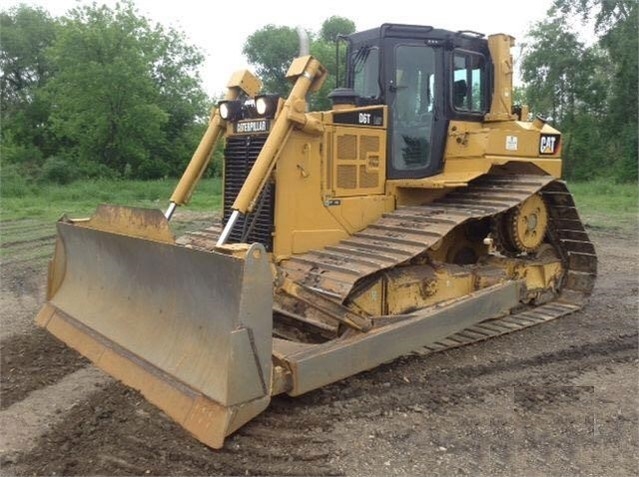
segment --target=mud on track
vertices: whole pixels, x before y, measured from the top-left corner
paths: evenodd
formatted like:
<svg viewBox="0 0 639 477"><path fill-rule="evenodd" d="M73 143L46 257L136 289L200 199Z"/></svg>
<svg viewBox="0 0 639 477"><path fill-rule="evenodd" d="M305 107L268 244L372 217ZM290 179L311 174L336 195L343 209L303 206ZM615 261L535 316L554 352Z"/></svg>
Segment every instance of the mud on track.
<svg viewBox="0 0 639 477"><path fill-rule="evenodd" d="M88 390L72 407L60 403L61 414L51 428L33 428L33 444L21 452L2 455L2 475L266 475L579 475L639 475L639 371L637 317L639 255L636 235L590 230L600 258L600 277L591 303L584 311L507 336L429 356L410 354L370 371L297 398L275 397L269 409L232 436L221 451L213 451L197 442L135 392L111 380ZM2 411L9 412L40 390L52 389L63 380L85 375L75 371L91 365L30 324L42 295L44 263L29 259L2 268L2 324L16 331L2 337ZM15 312L4 307L5 303L22 304Z"/></svg>

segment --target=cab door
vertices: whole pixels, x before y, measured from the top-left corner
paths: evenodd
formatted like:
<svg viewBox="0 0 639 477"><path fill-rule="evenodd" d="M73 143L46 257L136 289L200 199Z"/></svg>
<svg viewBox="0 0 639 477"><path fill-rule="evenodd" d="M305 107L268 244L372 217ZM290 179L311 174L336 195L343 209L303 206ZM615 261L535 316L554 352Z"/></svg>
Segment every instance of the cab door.
<svg viewBox="0 0 639 477"><path fill-rule="evenodd" d="M387 55L384 96L389 107L389 130L387 175L389 179L420 178L431 176L442 170L447 124L445 117L441 114L444 109L443 94L443 64L442 49L419 42L396 39L388 39L383 52Z"/></svg>

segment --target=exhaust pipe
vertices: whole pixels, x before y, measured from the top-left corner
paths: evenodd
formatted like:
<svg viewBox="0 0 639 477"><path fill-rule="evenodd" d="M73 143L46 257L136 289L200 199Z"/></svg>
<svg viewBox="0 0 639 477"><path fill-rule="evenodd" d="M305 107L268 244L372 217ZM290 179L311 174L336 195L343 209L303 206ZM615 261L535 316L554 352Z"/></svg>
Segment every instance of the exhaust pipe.
<svg viewBox="0 0 639 477"><path fill-rule="evenodd" d="M298 26L297 31L299 39L299 57L306 56L310 54L310 42L309 37L306 31L300 26Z"/></svg>

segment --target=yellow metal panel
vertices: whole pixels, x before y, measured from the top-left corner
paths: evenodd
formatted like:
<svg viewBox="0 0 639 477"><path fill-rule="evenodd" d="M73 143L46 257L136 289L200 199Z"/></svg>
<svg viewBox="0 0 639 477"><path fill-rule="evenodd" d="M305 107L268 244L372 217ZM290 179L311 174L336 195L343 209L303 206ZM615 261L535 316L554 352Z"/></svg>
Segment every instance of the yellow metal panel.
<svg viewBox="0 0 639 477"><path fill-rule="evenodd" d="M308 93L317 82L324 79L327 71L318 61L309 56L304 61L305 68L303 74L297 76L289 96L285 102L280 113L274 121L266 141L262 147L232 206L232 210L245 214L254 210L261 192L268 181L280 156L283 146L287 144L288 139L294 127L301 127L310 132L321 133L322 125L313 115L304 115L303 111L307 108L305 98Z"/></svg>
<svg viewBox="0 0 639 477"><path fill-rule="evenodd" d="M290 65L288 70L286 74L286 78L293 79L302 74L303 74L312 59L311 55L306 55L308 56L296 57Z"/></svg>
<svg viewBox="0 0 639 477"><path fill-rule="evenodd" d="M546 125L541 130L534 127L532 123L516 121L483 123L485 124L456 121L452 121L449 126L445 157L447 164L450 159L478 157L489 155L501 155L514 158L521 157L529 159L539 157L540 134L559 134L559 132ZM549 157L557 158L558 154Z"/></svg>
<svg viewBox="0 0 639 477"><path fill-rule="evenodd" d="M333 111L329 111L325 113L325 122L328 124L335 124L333 115L336 111L341 114L352 112L353 113L365 113L371 110L378 110L383 107L383 120L381 125L367 124L358 127L364 127L368 129L386 129L388 122L388 107L386 106L377 105L361 107L356 107L353 105L336 105Z"/></svg>
<svg viewBox="0 0 639 477"><path fill-rule="evenodd" d="M513 59L510 53L510 48L515 45L515 41L514 37L504 34L496 34L488 36L488 44L493 65L494 76L494 80L492 102L490 111L486 116L486 121L509 121L516 118L512 113Z"/></svg>
<svg viewBox="0 0 639 477"><path fill-rule="evenodd" d="M507 164L514 168L521 167L523 173L523 168L526 166L533 166L538 168L547 174L557 178L561 178L562 168L562 162L560 158L513 158L501 156L488 156L484 159L492 165L505 165Z"/></svg>
<svg viewBox="0 0 639 477"><path fill-rule="evenodd" d="M356 308L365 312L372 316L379 316L388 314L386 303L386 278L382 275L374 282L369 284L364 288L359 290L355 296L351 300Z"/></svg>
<svg viewBox="0 0 639 477"><path fill-rule="evenodd" d="M239 88L245 92L249 96L254 96L258 94L262 87L262 81L247 70L241 70L234 73L229 80L227 87L230 88Z"/></svg>
<svg viewBox="0 0 639 477"><path fill-rule="evenodd" d="M448 135L446 143L445 156L446 162L452 158L460 157L464 158L473 157L480 157L485 153L488 141L488 135L490 130L479 123L451 121L448 130Z"/></svg>
<svg viewBox="0 0 639 477"><path fill-rule="evenodd" d="M491 129L488 138L488 142L486 150L486 154L505 155L520 157L534 157L538 155L539 137L539 133L535 131L529 131L517 128L507 130Z"/></svg>
<svg viewBox="0 0 639 477"><path fill-rule="evenodd" d="M312 72L311 84L309 87L309 92L315 92L319 90L324 82L328 74L327 70L321 65L319 69L315 70L313 63L313 61L316 61L311 55L296 58L290 65L286 75L286 78L292 81L296 80L300 76L308 72Z"/></svg>
<svg viewBox="0 0 639 477"><path fill-rule="evenodd" d="M312 231L337 231L341 228L324 208L321 191L322 172L321 149L322 140L318 137L311 137L301 132L294 130L282 150L275 174L276 181L275 214L275 225L273 253L276 259L288 256L292 253L294 232L303 230Z"/></svg>
<svg viewBox="0 0 639 477"><path fill-rule="evenodd" d="M467 295L475 290L474 283L475 279L470 270L464 270L460 268L458 272L452 266L436 270L427 265L394 269L389 275L387 288L388 314L399 314L409 312L432 304Z"/></svg>
<svg viewBox="0 0 639 477"><path fill-rule="evenodd" d="M331 128L321 137L307 135L300 131L293 131L282 151L275 173L276 180L274 254L276 261L288 257L294 253L301 253L335 243L364 228L376 220L385 212L393 210L395 205L395 197L383 195L384 189L385 139L382 131L363 128L337 127ZM351 180L358 186L348 195L327 190L327 184L337 184L337 166L341 163L354 166ZM337 136L354 135L348 159L337 160L334 153ZM370 179L366 174L373 174L380 170L378 184L374 187L359 187L360 182L366 185ZM372 153L366 143L370 138L379 149Z"/></svg>
<svg viewBox="0 0 639 477"><path fill-rule="evenodd" d="M357 232L379 219L383 213L392 211L395 207L395 198L391 196L381 195L376 196L371 196L351 197L339 199L339 205L328 207L329 212L342 227L350 234Z"/></svg>
<svg viewBox="0 0 639 477"><path fill-rule="evenodd" d="M168 221L161 211L153 209L148 209L102 204L97 207L95 214L87 221L82 221L76 225L92 229L97 230L171 244L175 241Z"/></svg>
<svg viewBox="0 0 639 477"><path fill-rule="evenodd" d="M451 121L449 126L445 152L443 171L439 174L421 179L407 179L386 181L387 193L398 196L398 205L426 203L440 195L417 191L417 189L447 189L466 186L472 180L489 173L494 166L507 167L510 172L537 174L544 173L557 178L561 177L562 164L558 150L556 154L547 156L539 156L540 134L558 134L560 133L546 124L540 130L531 123L515 121L480 123L457 121Z"/></svg>

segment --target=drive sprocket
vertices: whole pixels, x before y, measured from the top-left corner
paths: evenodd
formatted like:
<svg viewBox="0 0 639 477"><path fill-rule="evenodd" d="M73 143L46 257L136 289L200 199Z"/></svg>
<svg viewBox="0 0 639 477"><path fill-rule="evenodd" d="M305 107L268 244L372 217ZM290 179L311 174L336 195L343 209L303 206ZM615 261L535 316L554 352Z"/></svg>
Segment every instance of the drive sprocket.
<svg viewBox="0 0 639 477"><path fill-rule="evenodd" d="M540 194L534 194L517 206L493 218L491 230L495 244L500 252L508 256L512 256L522 253L533 253L543 244L548 226L548 212L546 204Z"/></svg>

